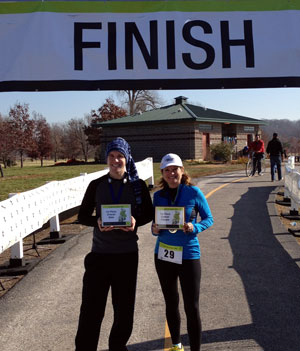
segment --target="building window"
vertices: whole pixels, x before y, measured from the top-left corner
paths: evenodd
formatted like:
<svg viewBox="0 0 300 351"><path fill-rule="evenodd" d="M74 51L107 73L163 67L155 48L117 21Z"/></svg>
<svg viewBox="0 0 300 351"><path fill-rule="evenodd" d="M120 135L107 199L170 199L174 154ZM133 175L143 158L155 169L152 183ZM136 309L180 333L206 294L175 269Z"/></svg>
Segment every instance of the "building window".
<svg viewBox="0 0 300 351"><path fill-rule="evenodd" d="M244 126L244 132L250 133L253 132L254 134L255 128L254 126Z"/></svg>
<svg viewBox="0 0 300 351"><path fill-rule="evenodd" d="M198 129L199 127L199 131L208 131L213 129L213 126L208 124L199 124Z"/></svg>

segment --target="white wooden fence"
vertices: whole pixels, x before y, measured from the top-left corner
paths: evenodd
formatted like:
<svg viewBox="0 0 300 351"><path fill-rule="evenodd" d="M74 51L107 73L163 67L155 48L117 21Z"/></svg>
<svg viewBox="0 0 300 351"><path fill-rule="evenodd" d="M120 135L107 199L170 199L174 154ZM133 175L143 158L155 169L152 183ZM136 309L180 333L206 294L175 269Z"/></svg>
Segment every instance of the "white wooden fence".
<svg viewBox="0 0 300 351"><path fill-rule="evenodd" d="M108 169L88 174L86 173L82 174L78 177L61 181L52 181L38 188L26 192L15 194L8 199L0 202L0 254L7 249L11 247L11 260L23 260L23 238L29 235L39 229L50 220L50 233L55 232L60 237L59 230L60 232L59 214L67 210L80 206L82 200L87 187L92 180L100 177L107 173ZM152 157L136 163L139 176L142 180L147 180L150 186L154 186L153 165Z"/></svg>
<svg viewBox="0 0 300 351"><path fill-rule="evenodd" d="M292 200L291 201L290 210L293 212L298 213L299 205L300 207L300 175L299 171L295 168L295 157L291 155L288 159L288 162L285 166L284 188L284 198Z"/></svg>

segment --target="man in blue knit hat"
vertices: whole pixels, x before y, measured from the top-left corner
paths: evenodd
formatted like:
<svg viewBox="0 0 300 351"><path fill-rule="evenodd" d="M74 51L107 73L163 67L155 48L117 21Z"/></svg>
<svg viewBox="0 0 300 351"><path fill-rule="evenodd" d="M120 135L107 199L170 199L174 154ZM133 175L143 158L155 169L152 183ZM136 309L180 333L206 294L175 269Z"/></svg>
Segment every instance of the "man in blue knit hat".
<svg viewBox="0 0 300 351"><path fill-rule="evenodd" d="M132 333L138 261L137 228L151 221L154 213L151 198L145 182L139 178L129 144L122 138L116 138L106 146L106 156L109 173L91 182L86 191L79 212L78 219L81 224L94 227L93 236L92 250L85 258L85 270L83 282L82 302L80 312L78 328L75 342L77 351L96 351L99 337L101 324L104 316L108 292L111 287L112 302L114 310L114 321L109 338L109 351L127 351L126 345ZM113 224L105 225L102 218L101 207L109 205L119 205L130 205L131 211L131 222L129 226L117 226Z"/></svg>

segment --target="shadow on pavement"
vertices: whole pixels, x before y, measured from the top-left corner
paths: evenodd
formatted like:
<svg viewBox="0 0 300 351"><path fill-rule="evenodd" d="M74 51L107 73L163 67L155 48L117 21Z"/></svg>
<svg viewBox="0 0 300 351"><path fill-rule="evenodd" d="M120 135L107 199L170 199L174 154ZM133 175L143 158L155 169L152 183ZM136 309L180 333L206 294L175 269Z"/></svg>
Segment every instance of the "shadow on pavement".
<svg viewBox="0 0 300 351"><path fill-rule="evenodd" d="M300 319L300 270L296 263L285 250L273 233L267 206L270 194L275 187L252 187L234 205L234 214L232 218L232 226L228 238L233 254L233 263L232 267L239 274L244 286L249 308L253 321L252 325L241 326L208 332L207 336L208 340L214 339L233 340L252 339L265 350L273 351L278 350L300 350L300 335L299 331Z"/></svg>
<svg viewBox="0 0 300 351"><path fill-rule="evenodd" d="M249 189L234 205L234 214L232 218L232 226L228 237L223 239L229 240L233 256L233 264L230 268L236 270L240 277L243 284L248 306L252 319L252 324L232 326L224 328L203 331L203 346L220 342L237 342L241 346L245 340L252 340L262 351L300 351L300 335L299 331L300 321L300 270L296 263L300 258L292 259L276 237L288 234L283 232L274 233L268 209L270 194L277 188L273 186L263 187L249 187ZM130 351L157 350L163 350L164 339L157 339L127 346ZM188 336L183 334L182 341L184 345L189 345ZM231 350L229 345L225 348Z"/></svg>

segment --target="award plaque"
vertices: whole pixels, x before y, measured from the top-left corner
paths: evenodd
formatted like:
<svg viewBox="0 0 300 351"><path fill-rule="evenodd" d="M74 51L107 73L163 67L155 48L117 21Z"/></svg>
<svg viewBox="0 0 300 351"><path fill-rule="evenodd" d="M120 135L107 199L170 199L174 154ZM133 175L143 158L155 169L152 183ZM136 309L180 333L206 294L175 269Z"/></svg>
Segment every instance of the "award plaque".
<svg viewBox="0 0 300 351"><path fill-rule="evenodd" d="M110 205L101 205L101 218L102 226L104 227L111 226L120 227L124 227L131 226L131 205L129 204L112 204Z"/></svg>
<svg viewBox="0 0 300 351"><path fill-rule="evenodd" d="M159 229L178 230L179 230L183 229L184 225L185 217L185 207L171 206L164 207L160 206L156 206L155 209L155 222L157 225Z"/></svg>

